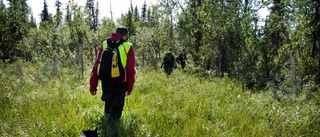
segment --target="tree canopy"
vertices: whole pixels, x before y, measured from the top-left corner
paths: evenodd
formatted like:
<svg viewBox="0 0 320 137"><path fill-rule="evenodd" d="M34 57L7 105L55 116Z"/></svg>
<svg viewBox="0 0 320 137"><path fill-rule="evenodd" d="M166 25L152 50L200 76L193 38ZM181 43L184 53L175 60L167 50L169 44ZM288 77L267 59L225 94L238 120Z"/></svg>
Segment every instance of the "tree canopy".
<svg viewBox="0 0 320 137"><path fill-rule="evenodd" d="M56 0L56 12L53 16L49 12L46 0L43 1L43 7L40 24L36 24L30 8L24 0L10 0L8 7L0 0L0 15L2 19L0 25L0 56L3 61L13 61L19 58L36 63L43 62L52 62L54 67L51 72L57 72L59 67L72 64L81 66L82 74L86 65L92 63L103 40L115 30L116 26L123 25L128 27L130 34L130 40L134 45L137 57L137 66L142 67L148 66L156 67L161 63L162 54L171 45L178 53L186 49L190 62L189 67L218 76L227 75L255 88L264 88L271 85L276 85L275 87L285 87L299 93L303 91L307 85L312 86L311 90L316 90L320 82L320 0L273 0L272 2L260 0L236 0L232 1L224 0L159 0L157 4L151 5L143 4L139 10L138 5L131 5L116 22L108 18L99 19L99 3L92 0L87 0L86 6L79 6L71 0L65 5ZM263 8L267 8L270 13L267 17L260 17L258 11ZM66 7L65 13L61 12L62 7Z"/></svg>

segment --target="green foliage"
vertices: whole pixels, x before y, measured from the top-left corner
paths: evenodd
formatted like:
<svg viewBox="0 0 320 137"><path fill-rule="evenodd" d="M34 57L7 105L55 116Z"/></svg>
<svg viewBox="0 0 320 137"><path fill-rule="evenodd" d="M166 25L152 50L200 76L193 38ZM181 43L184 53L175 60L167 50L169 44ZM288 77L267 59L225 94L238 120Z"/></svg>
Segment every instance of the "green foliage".
<svg viewBox="0 0 320 137"><path fill-rule="evenodd" d="M25 52L22 51L26 50L24 47L23 40L28 33L29 26L28 23L28 18L29 8L25 0L17 0L15 1L9 1L9 5L7 9L1 0L1 7L0 5L1 12L0 16L2 17L0 28L1 33L0 48L2 55L0 54L1 58L4 59L11 59L11 61L16 59L16 56L23 57L22 53L23 54L29 54Z"/></svg>
<svg viewBox="0 0 320 137"><path fill-rule="evenodd" d="M70 5L70 1L69 1L66 7L66 11L65 22L67 22L67 23L71 21L71 12Z"/></svg>
<svg viewBox="0 0 320 137"><path fill-rule="evenodd" d="M139 21L140 20L138 7L136 6L134 10L134 14L133 12L134 16L135 21ZM131 6L132 6L132 5L131 4Z"/></svg>
<svg viewBox="0 0 320 137"><path fill-rule="evenodd" d="M288 98L280 102L274 101L268 92L253 93L242 89L241 85L231 81L226 73L223 78L218 78L209 76L205 78L192 75L176 70L168 78L163 71L150 68L138 68L135 86L133 93L127 97L119 131L119 136L242 136L319 136L319 107L319 100L305 100L300 97ZM47 77L36 72L38 68L31 64L18 61L13 64L0 64L0 78L1 94L0 98L1 108L0 120L2 124L0 131L0 136L79 136L82 130L91 129L98 125L103 115L104 103L100 100L101 87L96 96L91 96L88 90L89 70L80 80L71 68L63 68L59 74L54 77ZM105 132L103 126L99 128L99 135Z"/></svg>
<svg viewBox="0 0 320 137"><path fill-rule="evenodd" d="M159 39L157 39L157 34L152 33L157 30L156 29L148 28L141 28L136 31L136 36L131 37L130 40L132 41L136 41L135 45L136 53L137 55L141 55L138 57L142 59L138 59L137 62L137 66L151 66L156 67L158 64L158 62L162 56L160 52L160 51Z"/></svg>
<svg viewBox="0 0 320 137"><path fill-rule="evenodd" d="M96 16L98 16L98 11L96 15L96 13L96 9L98 8L94 7L94 0L87 0L86 5L86 9L87 7L86 11L88 12L89 18L88 16L88 21L90 26L90 30L92 30L96 31L97 29L97 27Z"/></svg>
<svg viewBox="0 0 320 137"><path fill-rule="evenodd" d="M142 11L138 11L137 5L134 10L132 3L128 11L123 13L121 18L116 22L108 18L98 19L99 9L95 8L92 0L88 0L88 7L81 7L71 0L66 6L65 22L62 22L61 3L57 0L56 5L57 11L53 18L46 7L54 5L47 5L45 0L42 14L43 20L38 28L36 27L26 2L21 0L9 1L8 7L0 0L0 17L4 20L0 20L0 57L5 61L14 61L18 58L23 58L46 70L44 75L51 77L60 74L64 67L69 67L85 74L87 64L92 64L95 58L103 40L113 32L119 24L128 27L130 34L129 42L134 43L137 66L142 67L151 66L155 69L161 63L163 54L169 45L179 52L185 48L189 57L190 67L186 73L208 78L208 75L222 76L226 73L233 79L237 80L245 85L253 84L252 87L262 89L271 87L277 90L277 94L285 93L284 97L292 93L299 95L304 92L315 91L320 77L318 44L319 20L316 13L318 6L315 1L283 0L275 0L272 4L268 1L257 0L233 1L223 1L215 0L211 1L195 0L184 1L160 0L156 5L142 5ZM267 7L272 13L264 20L260 19L258 12L261 7ZM270 86L274 82L279 84ZM287 93L290 89L293 92Z"/></svg>
<svg viewBox="0 0 320 137"><path fill-rule="evenodd" d="M142 10L141 17L143 23L147 22L147 9L146 0L145 2L142 6Z"/></svg>
<svg viewBox="0 0 320 137"><path fill-rule="evenodd" d="M50 14L48 10L48 6L46 0L44 0L43 3L43 9L40 16L41 16L41 24L45 22L53 23L51 22L53 22L52 18L52 14Z"/></svg>
<svg viewBox="0 0 320 137"><path fill-rule="evenodd" d="M29 63L23 63L19 61L11 65L1 64L1 87L1 91L2 95L0 100L1 104L1 113L0 120L2 124L0 131L1 136L79 136L82 129L90 128L95 125L92 123L87 124L83 121L89 121L94 113L99 113L102 105L99 101L98 97L89 97L86 86L87 80L79 80L70 69L63 69L60 74L53 78L48 77L45 75L37 74L38 70L35 66Z"/></svg>
<svg viewBox="0 0 320 137"><path fill-rule="evenodd" d="M37 28L36 19L34 17L32 12L29 20L29 24L31 28Z"/></svg>
<svg viewBox="0 0 320 137"><path fill-rule="evenodd" d="M0 34L1 40L0 47L0 56L3 56L4 53L2 52L4 52L3 49L5 46L5 42L1 42L6 40L1 39L9 32L8 31L6 22L7 21L3 19L7 18L7 10L2 0L0 2L0 18L2 18L2 20L0 20Z"/></svg>
<svg viewBox="0 0 320 137"><path fill-rule="evenodd" d="M62 3L58 0L57 0L55 4L56 9L56 13L53 18L54 19L53 23L55 26L56 27L60 26L62 22L62 12L60 8L61 8Z"/></svg>

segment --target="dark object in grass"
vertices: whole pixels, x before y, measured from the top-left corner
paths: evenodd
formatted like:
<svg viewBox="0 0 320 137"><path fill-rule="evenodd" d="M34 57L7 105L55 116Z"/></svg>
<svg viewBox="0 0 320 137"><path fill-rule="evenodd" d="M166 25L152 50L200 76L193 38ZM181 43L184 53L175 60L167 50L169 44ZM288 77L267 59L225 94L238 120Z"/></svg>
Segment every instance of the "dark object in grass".
<svg viewBox="0 0 320 137"><path fill-rule="evenodd" d="M95 130L86 130L82 131L82 133L81 137L98 137L97 128L96 126Z"/></svg>

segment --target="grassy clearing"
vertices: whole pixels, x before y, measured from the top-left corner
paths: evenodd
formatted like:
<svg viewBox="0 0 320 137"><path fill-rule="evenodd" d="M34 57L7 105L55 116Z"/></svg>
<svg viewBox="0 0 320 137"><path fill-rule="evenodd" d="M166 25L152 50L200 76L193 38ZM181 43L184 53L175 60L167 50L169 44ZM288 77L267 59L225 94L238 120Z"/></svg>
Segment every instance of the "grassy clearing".
<svg viewBox="0 0 320 137"><path fill-rule="evenodd" d="M320 108L317 100L303 100L303 95L278 102L272 99L269 91L255 92L243 91L240 85L233 82L227 77L222 78L208 77L204 78L181 72L180 70L175 70L171 76L167 77L162 70L146 69L138 68L135 87L133 93L126 100L119 136L217 136L320 136ZM100 88L97 96L91 96L88 91L89 70L82 78L76 74L72 69L61 69L59 74L54 77L48 77L40 72L44 71L30 64L17 63L12 65L2 65L0 70L1 90L0 101L1 105L0 116L0 136L79 136L82 130L94 128L100 121L103 114L103 103L100 99L101 93ZM104 133L103 129L99 128L99 134Z"/></svg>
<svg viewBox="0 0 320 137"><path fill-rule="evenodd" d="M0 78L1 80L1 97L0 101L1 105L1 111L0 120L1 124L0 131L0 136L79 136L82 129L84 129L95 126L94 123L90 124L85 124L85 121L90 121L95 115L99 115L102 105L98 97L89 96L87 89L87 79L81 79L76 75L69 76L68 74L72 74L73 71L63 70L55 77L50 77L43 75L39 75L37 68L29 64L17 64L4 67L2 65Z"/></svg>

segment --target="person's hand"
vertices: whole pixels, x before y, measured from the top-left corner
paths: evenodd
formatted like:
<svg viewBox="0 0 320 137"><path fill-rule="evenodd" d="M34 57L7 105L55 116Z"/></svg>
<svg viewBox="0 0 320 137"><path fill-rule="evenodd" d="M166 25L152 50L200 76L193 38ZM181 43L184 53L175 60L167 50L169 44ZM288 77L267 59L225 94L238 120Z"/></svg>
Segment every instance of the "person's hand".
<svg viewBox="0 0 320 137"><path fill-rule="evenodd" d="M96 91L90 91L91 95L96 95Z"/></svg>
<svg viewBox="0 0 320 137"><path fill-rule="evenodd" d="M125 96L128 96L132 93L127 91L125 94Z"/></svg>

